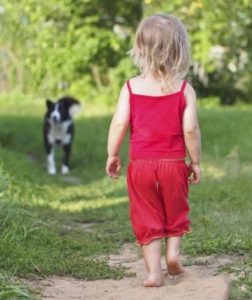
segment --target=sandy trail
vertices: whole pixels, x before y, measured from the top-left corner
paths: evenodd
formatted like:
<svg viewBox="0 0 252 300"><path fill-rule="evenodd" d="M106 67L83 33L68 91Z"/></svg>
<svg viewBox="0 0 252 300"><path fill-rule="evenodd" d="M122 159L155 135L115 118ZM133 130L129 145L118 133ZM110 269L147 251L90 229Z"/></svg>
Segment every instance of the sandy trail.
<svg viewBox="0 0 252 300"><path fill-rule="evenodd" d="M129 268L129 270L136 273L136 277L125 278L121 280L107 280L85 281L67 277L51 277L47 279L32 281L28 281L31 286L40 292L42 299L51 300L138 300L162 300L166 299L173 300L228 300L228 279L220 275L215 275L217 268L231 262L232 258L227 256L219 257L202 257L195 260L193 266L186 266L186 275L181 275L174 279L170 277L166 277L164 286L157 288L146 288L142 287L141 282L144 277L144 272L143 261L139 254L139 250L135 245L126 244L119 255L110 255L109 260L109 264L113 266L117 265L121 265ZM162 261L162 266L165 270L165 261ZM182 260L186 264L186 259L182 256Z"/></svg>

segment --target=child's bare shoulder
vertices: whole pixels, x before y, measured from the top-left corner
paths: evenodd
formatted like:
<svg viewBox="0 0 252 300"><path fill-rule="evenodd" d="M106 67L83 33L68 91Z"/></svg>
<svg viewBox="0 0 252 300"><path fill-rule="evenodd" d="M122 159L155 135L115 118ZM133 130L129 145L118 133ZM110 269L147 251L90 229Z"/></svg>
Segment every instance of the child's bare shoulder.
<svg viewBox="0 0 252 300"><path fill-rule="evenodd" d="M185 96L187 101L195 101L196 99L196 93L193 87L190 83L187 82L184 92Z"/></svg>
<svg viewBox="0 0 252 300"><path fill-rule="evenodd" d="M143 80L143 78L139 75L137 76L135 76L129 79L130 83L133 84L138 84L142 82Z"/></svg>
<svg viewBox="0 0 252 300"><path fill-rule="evenodd" d="M142 77L140 76L136 76L131 78L127 81L130 83L130 87L133 93L135 91L141 90L141 88L144 83L144 81Z"/></svg>

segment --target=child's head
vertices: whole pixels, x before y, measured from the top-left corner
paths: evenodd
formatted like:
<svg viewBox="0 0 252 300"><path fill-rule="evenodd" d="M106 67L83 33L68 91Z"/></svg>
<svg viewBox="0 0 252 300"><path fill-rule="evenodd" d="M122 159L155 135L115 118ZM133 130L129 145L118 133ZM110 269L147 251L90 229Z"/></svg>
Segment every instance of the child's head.
<svg viewBox="0 0 252 300"><path fill-rule="evenodd" d="M173 80L182 79L187 73L189 65L189 44L186 29L180 20L174 16L166 14L156 14L142 20L137 30L135 40L134 46L131 53L136 64L144 74L150 73L162 82L164 90L168 89Z"/></svg>

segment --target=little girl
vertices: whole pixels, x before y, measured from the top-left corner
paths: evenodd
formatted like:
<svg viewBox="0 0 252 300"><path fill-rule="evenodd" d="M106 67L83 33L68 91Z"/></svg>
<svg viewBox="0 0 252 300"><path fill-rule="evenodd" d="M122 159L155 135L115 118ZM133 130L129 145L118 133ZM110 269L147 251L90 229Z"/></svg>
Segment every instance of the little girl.
<svg viewBox="0 0 252 300"><path fill-rule="evenodd" d="M189 68L189 45L186 31L182 23L175 16L163 14L156 14L145 19L141 22L137 31L132 52L133 59L141 71L141 75L128 80L122 88L119 98L118 104L111 123L108 140L108 156L106 168L107 174L113 178L118 178L121 167L121 160L119 154L120 147L129 125L130 125L130 161L127 173L127 181L130 204L130 216L132 227L138 243L142 246L143 255L148 276L143 282L143 286L150 287L162 286L163 278L161 268L161 240L166 237L166 249L165 256L169 275L178 275L184 271L179 261L179 256L181 237L190 231L190 222L188 218L189 207L188 198L188 182L197 185L200 181L200 154L201 150L200 133L197 117L196 102L196 96L193 88L183 79ZM185 164L186 148L190 161L189 167Z"/></svg>

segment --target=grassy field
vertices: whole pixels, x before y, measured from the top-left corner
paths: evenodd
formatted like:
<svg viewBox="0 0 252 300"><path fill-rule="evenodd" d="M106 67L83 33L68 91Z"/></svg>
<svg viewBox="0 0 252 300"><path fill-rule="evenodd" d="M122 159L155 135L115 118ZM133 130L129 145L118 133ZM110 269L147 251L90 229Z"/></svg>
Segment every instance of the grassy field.
<svg viewBox="0 0 252 300"><path fill-rule="evenodd" d="M123 243L134 241L128 218L128 202L125 184L125 168L120 179L114 182L105 176L106 144L107 132L111 116L102 109L88 107L76 121L76 136L71 163L73 172L66 176L59 174L52 176L46 175L45 160L41 135L44 104L39 101L28 102L18 97L5 100L3 96L0 101L0 267L2 274L0 281L0 299L15 299L11 293L24 293L23 299L30 299L29 291L10 282L10 277L28 277L33 278L50 275L68 275L91 280L101 278L122 278L128 272L121 268L112 268L107 265L106 254L118 251ZM188 255L235 254L241 257L240 262L226 267L225 271L244 274L233 284L231 300L251 299L252 295L252 232L251 228L252 212L252 163L251 159L252 139L251 121L252 109L219 108L211 109L200 108L200 116L203 144L203 180L200 186L191 188L191 215L193 232L184 239L182 252ZM122 151L125 167L127 162L127 140ZM57 154L59 163L61 153L59 148ZM86 230L90 225L92 230Z"/></svg>

